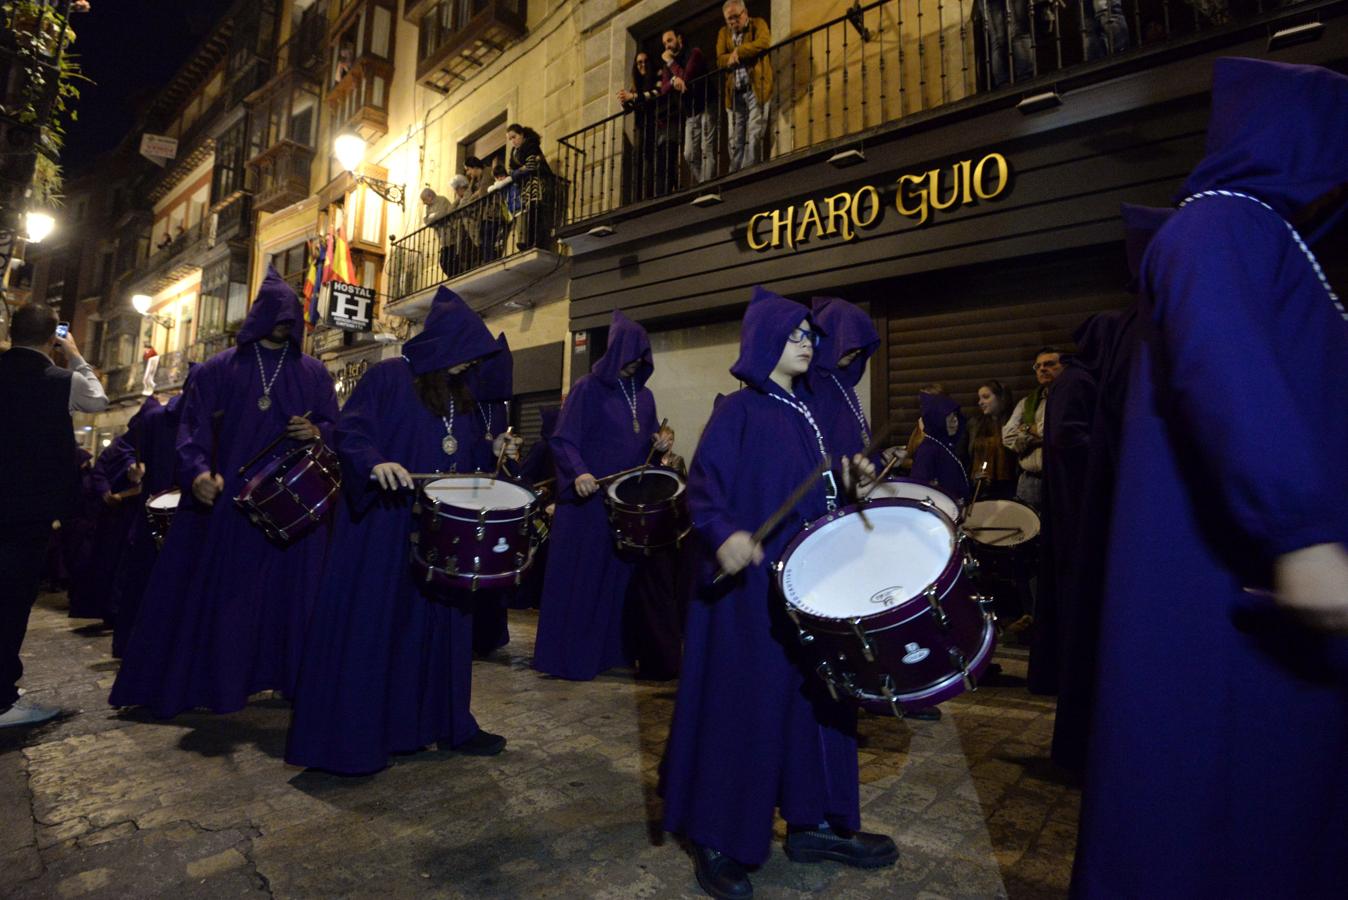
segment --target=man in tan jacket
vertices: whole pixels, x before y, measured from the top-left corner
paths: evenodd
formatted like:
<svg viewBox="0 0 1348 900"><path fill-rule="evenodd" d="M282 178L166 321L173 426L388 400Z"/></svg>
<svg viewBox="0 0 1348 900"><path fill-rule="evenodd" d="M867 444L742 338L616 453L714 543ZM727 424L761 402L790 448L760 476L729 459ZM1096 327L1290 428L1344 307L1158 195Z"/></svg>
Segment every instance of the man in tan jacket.
<svg viewBox="0 0 1348 900"><path fill-rule="evenodd" d="M723 14L726 25L719 32L717 42L717 64L725 73L724 101L729 117L730 144L730 172L762 162L765 146L765 136L774 84L774 72L767 52L771 44L770 28L764 19L749 16L744 0L727 0L723 4Z"/></svg>

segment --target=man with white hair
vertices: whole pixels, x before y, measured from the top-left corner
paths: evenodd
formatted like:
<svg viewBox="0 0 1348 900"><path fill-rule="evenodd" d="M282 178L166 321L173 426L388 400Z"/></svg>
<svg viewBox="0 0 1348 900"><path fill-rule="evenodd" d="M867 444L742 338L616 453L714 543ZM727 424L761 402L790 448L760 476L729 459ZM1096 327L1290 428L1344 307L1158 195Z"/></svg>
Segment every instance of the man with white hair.
<svg viewBox="0 0 1348 900"><path fill-rule="evenodd" d="M724 104L728 112L730 132L729 152L730 156L729 171L734 172L745 166L752 166L762 161L774 82L774 72L766 51L772 46L769 25L764 19L750 16L743 0L725 0L722 7L725 24L717 36L717 66L725 71Z"/></svg>

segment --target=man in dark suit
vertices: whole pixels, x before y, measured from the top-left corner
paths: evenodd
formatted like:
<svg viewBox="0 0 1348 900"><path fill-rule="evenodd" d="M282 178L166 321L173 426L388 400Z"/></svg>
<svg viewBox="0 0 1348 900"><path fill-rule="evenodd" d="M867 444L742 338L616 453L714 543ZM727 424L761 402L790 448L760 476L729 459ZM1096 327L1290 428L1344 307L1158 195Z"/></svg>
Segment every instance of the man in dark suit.
<svg viewBox="0 0 1348 900"><path fill-rule="evenodd" d="M77 500L79 484L71 409L93 412L106 407L106 395L70 337L56 337L57 315L49 305L31 303L16 310L10 323L11 348L0 355L0 428L7 438L0 441L0 469L6 476L0 483L0 727L28 725L51 719L60 712L19 699L17 684L23 670L19 654L36 594L53 521L69 516ZM72 369L57 367L48 354L55 343L63 347Z"/></svg>

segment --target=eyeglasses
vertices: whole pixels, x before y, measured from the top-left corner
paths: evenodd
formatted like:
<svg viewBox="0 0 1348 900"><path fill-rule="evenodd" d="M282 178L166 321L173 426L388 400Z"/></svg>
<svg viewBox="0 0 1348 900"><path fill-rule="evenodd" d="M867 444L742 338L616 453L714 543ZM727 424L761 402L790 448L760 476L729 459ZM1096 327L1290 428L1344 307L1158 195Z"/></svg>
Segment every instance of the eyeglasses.
<svg viewBox="0 0 1348 900"><path fill-rule="evenodd" d="M788 342L799 344L808 341L812 347L818 347L821 339L819 334L809 329L796 328L792 330L788 336Z"/></svg>
<svg viewBox="0 0 1348 900"><path fill-rule="evenodd" d="M1059 360L1055 360L1051 362L1035 363L1032 365L1032 369L1036 371L1043 369L1043 370L1058 368L1061 364Z"/></svg>

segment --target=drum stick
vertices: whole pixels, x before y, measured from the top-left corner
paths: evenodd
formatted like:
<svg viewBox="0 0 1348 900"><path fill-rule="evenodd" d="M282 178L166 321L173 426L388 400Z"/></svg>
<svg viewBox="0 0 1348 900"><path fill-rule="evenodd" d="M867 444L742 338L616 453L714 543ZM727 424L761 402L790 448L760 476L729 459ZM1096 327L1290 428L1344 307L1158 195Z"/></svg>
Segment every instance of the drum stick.
<svg viewBox="0 0 1348 900"><path fill-rule="evenodd" d="M248 468L252 466L269 453L283 441L288 437L287 432L283 430L281 434L272 441L260 451L251 459L239 468L238 473L241 477ZM313 410L306 410L299 418L307 419Z"/></svg>
<svg viewBox="0 0 1348 900"><path fill-rule="evenodd" d="M826 455L820 465L804 480L796 488L771 516L754 532L751 539L754 544L760 544L781 522L802 499L807 495L814 485L831 467L831 459ZM714 586L728 576L726 572L719 568L712 582Z"/></svg>
<svg viewBox="0 0 1348 900"><path fill-rule="evenodd" d="M869 498L870 494L883 482L900 460L899 456L895 455L885 466L877 476L876 480L870 485L865 494L860 499L864 501Z"/></svg>
<svg viewBox="0 0 1348 900"><path fill-rule="evenodd" d="M638 476L638 482L643 478L646 470L650 464L655 451L656 441L652 441L652 446ZM665 429L668 423L668 418L664 418L661 423L659 431Z"/></svg>
<svg viewBox="0 0 1348 900"><path fill-rule="evenodd" d="M549 478L539 482L531 484L534 489L539 489L552 484L556 481L555 477L553 478Z"/></svg>
<svg viewBox="0 0 1348 900"><path fill-rule="evenodd" d="M621 477L641 470L643 466L637 466L605 476L596 480L597 485L602 485Z"/></svg>
<svg viewBox="0 0 1348 900"><path fill-rule="evenodd" d="M970 502L970 508L977 502L979 493L983 484L987 479L986 470L989 463L985 460L981 466L979 474L976 478L973 493Z"/></svg>
<svg viewBox="0 0 1348 900"><path fill-rule="evenodd" d="M500 475L509 445L513 430L513 426L509 426L502 436L504 439L502 448L497 460L495 470L491 479L493 484Z"/></svg>

